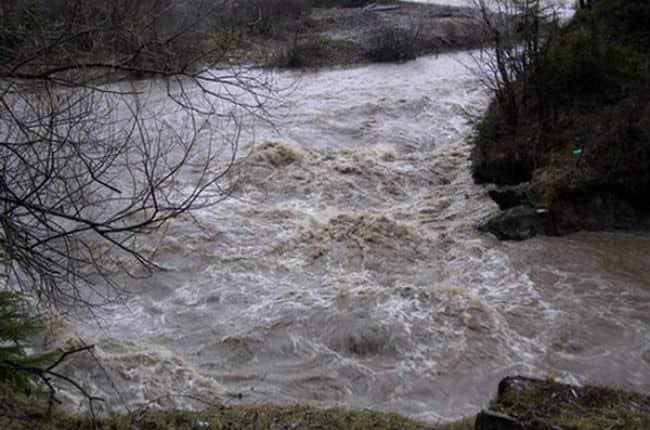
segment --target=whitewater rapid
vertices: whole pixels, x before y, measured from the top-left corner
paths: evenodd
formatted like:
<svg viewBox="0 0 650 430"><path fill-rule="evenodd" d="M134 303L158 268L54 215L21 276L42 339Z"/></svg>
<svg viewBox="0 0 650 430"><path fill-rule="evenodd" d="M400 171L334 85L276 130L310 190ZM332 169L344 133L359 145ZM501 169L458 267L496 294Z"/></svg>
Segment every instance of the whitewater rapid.
<svg viewBox="0 0 650 430"><path fill-rule="evenodd" d="M173 221L159 241L150 241L160 268L151 278L136 280L125 276L117 279L132 294L127 304L103 309L101 328L93 321L61 334L63 344L82 340L96 345L94 357L80 358L66 370L108 401L108 407L203 407L197 396L210 403L303 402L319 406L337 405L393 411L434 423L476 413L490 398L504 375L551 376L567 382L609 383L640 390L650 390L650 289L646 274L650 237L634 235L579 235L561 239L540 238L524 243L502 243L475 230L476 223L497 209L483 187L473 184L468 158L473 124L486 107L489 97L469 67L471 55L459 52L397 65L375 65L310 73L278 72L274 79L292 90L273 113L273 126L261 121L242 133L239 163L233 172L239 185L232 197L213 207ZM165 99L152 81L149 104Z"/></svg>

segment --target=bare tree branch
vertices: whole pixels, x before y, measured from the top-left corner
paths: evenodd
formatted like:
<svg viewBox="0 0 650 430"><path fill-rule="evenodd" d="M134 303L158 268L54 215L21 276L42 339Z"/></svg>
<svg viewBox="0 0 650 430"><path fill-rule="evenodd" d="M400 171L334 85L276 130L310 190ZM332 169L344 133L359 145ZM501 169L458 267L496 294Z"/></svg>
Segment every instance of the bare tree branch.
<svg viewBox="0 0 650 430"><path fill-rule="evenodd" d="M205 44L227 3L196 0L190 8L179 9L178 3L168 0L85 2L78 0L8 0L0 5L0 213L0 249L7 257L7 270L12 288L30 293L52 308L67 310L81 304L89 307L119 298L123 292L111 277L122 270L131 275L151 271L155 263L138 248L137 237L157 231L163 224L187 212L217 204L229 195L231 188L229 172L235 162L244 117L267 117L266 105L277 100L276 86L265 71L252 67L229 66L223 59L224 47ZM125 77L155 77L148 81L124 81Z"/></svg>

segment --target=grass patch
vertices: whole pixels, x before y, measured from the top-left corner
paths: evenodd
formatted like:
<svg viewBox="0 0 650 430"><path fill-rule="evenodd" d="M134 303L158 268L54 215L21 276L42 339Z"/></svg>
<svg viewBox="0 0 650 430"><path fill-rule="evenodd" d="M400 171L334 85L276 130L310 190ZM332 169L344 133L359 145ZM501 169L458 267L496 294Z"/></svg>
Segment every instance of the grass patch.
<svg viewBox="0 0 650 430"><path fill-rule="evenodd" d="M336 430L469 430L473 428L473 420L466 420L441 427L436 427L402 417L396 414L378 412L367 410L353 411L337 408L321 410L306 406L294 406L280 407L269 405L225 407L200 412L178 411L142 411L120 416L98 419L94 424L97 429L108 430L280 430L288 429L305 430L327 429ZM46 399L28 398L22 395L17 395L4 387L0 387L0 428L10 430L61 430L65 429L88 430L93 429L93 423L89 418L65 413L56 409L47 414Z"/></svg>
<svg viewBox="0 0 650 430"><path fill-rule="evenodd" d="M492 406L493 410L513 417L522 423L536 429L548 429L559 428L567 430L650 430L650 398L642 395L601 387L574 387L547 381L537 381L521 379L511 379Z"/></svg>

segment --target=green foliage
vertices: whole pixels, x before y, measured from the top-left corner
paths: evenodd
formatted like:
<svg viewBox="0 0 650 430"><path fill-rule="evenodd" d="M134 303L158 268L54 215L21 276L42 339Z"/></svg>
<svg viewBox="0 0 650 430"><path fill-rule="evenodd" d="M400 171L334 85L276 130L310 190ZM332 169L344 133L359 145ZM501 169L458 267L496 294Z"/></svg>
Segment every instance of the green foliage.
<svg viewBox="0 0 650 430"><path fill-rule="evenodd" d="M39 11L38 0L21 0L23 1L10 0L0 5L0 59L3 49L19 47L26 39L32 30L38 25L39 17Z"/></svg>
<svg viewBox="0 0 650 430"><path fill-rule="evenodd" d="M614 43L601 40L591 31L580 31L568 38L563 43L553 47L546 67L545 82L536 82L535 85L542 85L551 90L544 93L548 96L553 97L549 101L553 103L565 104L580 100L610 103L618 101L622 95L625 81L634 77L634 68L633 57L629 51Z"/></svg>
<svg viewBox="0 0 650 430"><path fill-rule="evenodd" d="M51 360L51 354L33 355L28 353L27 348L30 338L36 334L40 327L37 320L29 316L24 309L24 303L21 297L8 291L0 291L0 383L5 384L18 391L29 392L37 386L36 374L16 369L22 367L28 368L40 366Z"/></svg>
<svg viewBox="0 0 650 430"><path fill-rule="evenodd" d="M499 133L500 128L498 122L498 116L494 110L489 110L482 119L475 124L474 129L474 142L480 146L485 147L494 145L498 143Z"/></svg>
<svg viewBox="0 0 650 430"><path fill-rule="evenodd" d="M604 22L607 26L611 28L610 36L618 40L635 47L636 49L647 52L650 50L650 33L648 25L650 22L650 3L646 0L607 0L595 2L593 12L598 20Z"/></svg>
<svg viewBox="0 0 650 430"><path fill-rule="evenodd" d="M551 44L543 76L544 81L534 83L542 86L551 103L562 105L573 104L588 106L617 103L625 96L629 85L641 78L642 72L647 66L647 55L637 49L636 45L627 39L632 35L634 40L647 39L649 32L647 27L637 29L637 20L640 15L644 23L650 22L650 5L646 2L626 2L624 6L619 4L618 0L597 2L598 8L581 10L560 40Z"/></svg>
<svg viewBox="0 0 650 430"><path fill-rule="evenodd" d="M636 44L629 41L648 41L650 16L650 3L644 0L603 0L595 3L594 8L581 9L567 28L553 31L542 39L541 33L535 33L539 19L529 18L521 24L520 35L528 35L526 40L536 41L541 47L526 66L517 70L514 98L519 116L544 122L545 126L557 119L559 109L577 107L586 110L591 110L620 102L648 70L647 43ZM495 128L481 126L478 131L479 141L490 142ZM497 90L497 100L504 99L506 88ZM530 13L541 13L534 8L529 8ZM507 116L502 106L502 116ZM550 118L555 113L555 118Z"/></svg>
<svg viewBox="0 0 650 430"><path fill-rule="evenodd" d="M503 94L497 91L497 97L486 117L477 127L473 155L473 174L478 181L509 183L512 164L528 157L534 160L532 166L540 176L549 165L559 172L576 164L572 154L577 142L584 142L589 148L582 160L580 181L572 171L572 186L581 181L614 181L618 184L645 183L648 150L646 105L650 72L650 3L646 0L600 0L592 2L592 8L581 9L567 26L557 28L549 27L542 32L543 37L532 40L540 44L523 67L515 70L515 79L512 86L519 123L510 126L507 113L503 107ZM545 179L558 184L564 180L562 175L546 175ZM607 124L606 129L597 129L594 124ZM520 34L528 35L524 28Z"/></svg>

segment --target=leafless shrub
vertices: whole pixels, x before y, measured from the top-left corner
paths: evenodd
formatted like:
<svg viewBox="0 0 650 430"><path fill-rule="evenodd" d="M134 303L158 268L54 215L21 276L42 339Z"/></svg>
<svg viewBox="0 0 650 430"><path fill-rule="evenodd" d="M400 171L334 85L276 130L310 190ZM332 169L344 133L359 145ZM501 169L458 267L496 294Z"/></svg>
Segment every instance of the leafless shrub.
<svg viewBox="0 0 650 430"><path fill-rule="evenodd" d="M408 28L393 26L389 26L380 29L370 38L369 47L366 52L366 57L373 61L382 62L390 62L405 61L415 59L417 54L417 43L419 36L419 29L416 25Z"/></svg>
<svg viewBox="0 0 650 430"><path fill-rule="evenodd" d="M225 12L222 16L222 20L224 24L245 29L254 33L266 35L270 35L274 33L285 26L287 22L294 21L306 14L311 10L312 5L311 0L230 0L227 4Z"/></svg>
<svg viewBox="0 0 650 430"><path fill-rule="evenodd" d="M478 16L485 34L484 39L490 42L475 57L475 66L484 85L494 94L499 107L505 115L507 123L512 127L516 126L519 120L519 103L517 95L518 78L533 74L544 73L550 40L557 35L559 26L558 14L554 6L546 6L539 0L471 0L478 12ZM544 79L539 76L532 80L540 82ZM543 94L540 94L540 101L544 100ZM522 80L524 86L527 80Z"/></svg>
<svg viewBox="0 0 650 430"><path fill-rule="evenodd" d="M264 105L275 97L271 80L264 72L250 68L220 66L218 51L196 42L209 27L209 21L223 4L196 2L194 10L176 10L176 3L166 0L91 2L79 0L33 1L7 0L0 7L0 20L14 24L2 28L0 40L0 161L0 249L6 260L12 288L28 292L49 306L64 309L82 304L90 306L115 298L121 291L110 279L118 271L138 273L152 268L152 262L138 249L138 236L156 231L163 224L187 212L218 203L229 194L228 172L234 161L243 115L264 115ZM111 82L122 76L157 76L146 82ZM152 101L151 94L163 94L163 100Z"/></svg>

